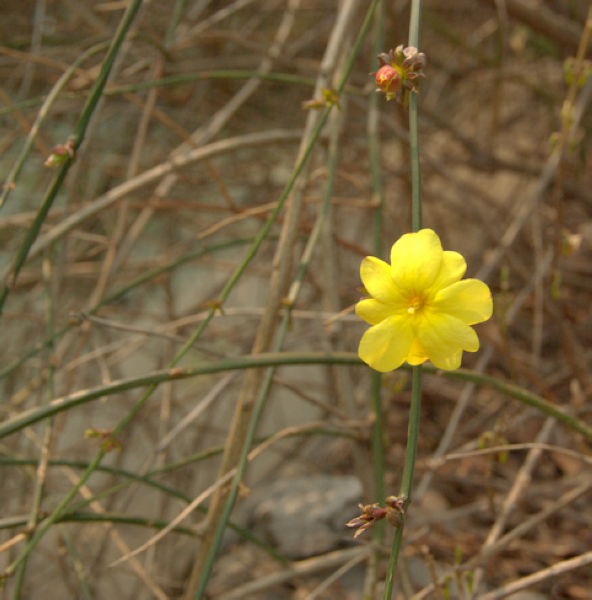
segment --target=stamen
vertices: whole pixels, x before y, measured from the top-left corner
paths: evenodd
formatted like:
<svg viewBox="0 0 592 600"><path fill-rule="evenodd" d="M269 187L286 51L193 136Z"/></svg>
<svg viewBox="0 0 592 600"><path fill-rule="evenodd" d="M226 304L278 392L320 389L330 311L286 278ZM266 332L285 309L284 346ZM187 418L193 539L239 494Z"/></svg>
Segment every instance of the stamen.
<svg viewBox="0 0 592 600"><path fill-rule="evenodd" d="M408 309L408 313L412 315L414 314L416 310L420 310L423 306L423 302L421 298L417 297L415 297L410 303L410 305Z"/></svg>

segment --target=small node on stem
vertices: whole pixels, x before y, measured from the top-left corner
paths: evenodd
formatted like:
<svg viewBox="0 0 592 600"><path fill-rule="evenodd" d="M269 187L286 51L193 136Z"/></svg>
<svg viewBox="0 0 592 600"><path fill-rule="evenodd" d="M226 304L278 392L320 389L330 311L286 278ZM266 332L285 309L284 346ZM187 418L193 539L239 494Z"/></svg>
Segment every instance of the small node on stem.
<svg viewBox="0 0 592 600"><path fill-rule="evenodd" d="M75 156L75 139L71 136L65 143L56 145L52 150L50 155L44 163L44 166L51 167L55 167L65 163L67 159L73 160Z"/></svg>
<svg viewBox="0 0 592 600"><path fill-rule="evenodd" d="M110 452L113 450L117 450L121 451L122 447L120 441L112 436L113 431L109 429L100 429L90 426L84 433L84 437L88 439L96 438L105 440L101 446L101 449L105 452Z"/></svg>
<svg viewBox="0 0 592 600"><path fill-rule="evenodd" d="M304 110L320 109L333 106L337 107L339 111L342 111L337 91L333 89L322 88L321 90L322 96L301 102L301 105Z"/></svg>
<svg viewBox="0 0 592 600"><path fill-rule="evenodd" d="M212 300L206 302L202 304L202 307L205 308L216 311L216 310L219 311L222 316L225 316L225 314L222 307L222 301L218 300Z"/></svg>
<svg viewBox="0 0 592 600"><path fill-rule="evenodd" d="M182 377L187 374L187 369L185 368L180 367L176 367L169 370L169 375L172 377Z"/></svg>

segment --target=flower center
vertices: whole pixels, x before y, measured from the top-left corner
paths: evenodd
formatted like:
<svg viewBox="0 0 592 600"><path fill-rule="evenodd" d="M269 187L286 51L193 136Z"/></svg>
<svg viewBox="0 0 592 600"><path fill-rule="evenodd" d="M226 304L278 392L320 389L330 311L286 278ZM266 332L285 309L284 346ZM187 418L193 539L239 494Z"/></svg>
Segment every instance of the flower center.
<svg viewBox="0 0 592 600"><path fill-rule="evenodd" d="M424 300L419 297L414 297L409 304L408 313L412 315L423 307L424 302L422 301Z"/></svg>

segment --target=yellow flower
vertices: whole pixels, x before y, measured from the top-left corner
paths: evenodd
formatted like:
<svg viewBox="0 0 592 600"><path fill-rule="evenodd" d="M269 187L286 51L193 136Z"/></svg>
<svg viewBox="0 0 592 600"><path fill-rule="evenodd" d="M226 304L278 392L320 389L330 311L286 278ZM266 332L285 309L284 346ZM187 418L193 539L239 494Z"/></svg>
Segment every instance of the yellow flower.
<svg viewBox="0 0 592 600"><path fill-rule="evenodd" d="M463 351L476 352L479 347L478 334L469 326L489 319L493 310L491 293L486 283L473 279L461 280L466 270L466 262L459 253L443 250L438 236L429 228L418 232L404 235L391 248L391 266L376 257L366 257L361 263L361 278L367 292L373 298L360 301L356 307L356 314L373 326L364 333L359 346L359 354L362 360L378 371L385 372L396 369L405 361L412 365L418 365L429 359L438 369L453 370L460 366Z"/></svg>

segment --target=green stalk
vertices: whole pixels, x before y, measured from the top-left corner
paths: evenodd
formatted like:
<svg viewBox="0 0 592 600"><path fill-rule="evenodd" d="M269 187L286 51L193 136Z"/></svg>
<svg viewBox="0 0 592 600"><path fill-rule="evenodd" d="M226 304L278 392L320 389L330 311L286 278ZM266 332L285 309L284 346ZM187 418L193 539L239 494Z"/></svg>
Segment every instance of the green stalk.
<svg viewBox="0 0 592 600"><path fill-rule="evenodd" d="M152 477L157 474L185 466L187 459L192 458L194 462L201 460L208 457L204 452L188 457L177 463L172 463L160 469L154 470L145 475L141 475L124 469L102 465L97 468L98 471L125 478L129 481L129 485L136 483L141 483L153 488L189 504L193 500L181 492L164 484L155 481ZM39 460L33 458L29 459L0 456L0 467L5 466L31 466L37 468L39 464ZM66 460L64 459L51 459L47 462L49 467L67 466L73 469L85 469L89 466L87 462ZM222 452L223 447L213 448L209 455L216 455ZM87 505L91 501L97 499L97 496L93 496L88 502L85 500L83 505ZM2 527L2 520L0 520L0 530Z"/></svg>
<svg viewBox="0 0 592 600"><path fill-rule="evenodd" d="M383 600L390 600L392 596L394 580L396 573L399 553L401 548L405 514L411 501L413 481L417 451L421 402L422 374L422 365L412 367L413 379L406 454L401 487L399 497L404 499L403 509L398 527L396 529L391 550L383 595ZM412 232L418 232L422 227L421 177L420 172L419 149L418 114L418 100L417 93L411 93L409 107L409 122L412 180ZM412 0L411 9L409 35L409 45L418 48L422 7L422 0Z"/></svg>
<svg viewBox="0 0 592 600"><path fill-rule="evenodd" d="M399 497L404 497L404 511L399 524L396 529L388 565L383 596L383 600L390 600L392 596L393 585L397 567L399 553L401 546L405 513L411 500L419 432L420 411L421 403L422 369L421 365L412 367L413 379L412 396L408 429L408 435L406 455L401 487Z"/></svg>
<svg viewBox="0 0 592 600"><path fill-rule="evenodd" d="M374 93L369 97L369 109L367 122L372 199L376 205L374 212L374 256L382 258L383 250L382 245L383 241L382 236L384 195L381 171L381 157L379 128L381 95ZM374 484L373 497L378 501L385 499L384 419L381 394L382 382L382 374L373 370L371 377L370 399L373 415L373 420L371 436L371 449ZM382 52L386 11L386 3L381 0L375 14L374 25L374 47L371 70L375 67L376 56ZM382 554L376 549L368 562L364 592L364 598L374 598L377 581L377 570ZM385 527L383 522L379 522L374 525L372 535L377 547L383 543L385 534Z"/></svg>
<svg viewBox="0 0 592 600"><path fill-rule="evenodd" d="M181 21L187 4L187 0L176 0L172 15L170 20L165 39L164 47L168 50L175 40L176 36L176 30L178 26Z"/></svg>
<svg viewBox="0 0 592 600"><path fill-rule="evenodd" d="M317 79L286 73L262 73L257 71L239 70L213 70L196 73L189 73L129 84L114 86L104 91L103 96L118 96L128 93L132 93L156 87L169 87L175 85L180 85L190 82L208 80L238 80L259 79L265 81L300 85L314 88ZM43 104L46 97L33 98L5 107L0 107L0 117L8 114ZM351 85L344 87L344 93L355 96L364 96L368 93L363 89ZM59 99L80 99L82 95L69 92L58 96Z"/></svg>
<svg viewBox="0 0 592 600"><path fill-rule="evenodd" d="M69 67L62 75L53 87L51 91L45 99L31 128L24 145L12 169L5 180L0 197L0 209L2 208L8 197L15 186L23 166L37 136L43 122L48 114L50 109L64 87L72 76L87 59L93 55L107 48L107 43L101 43L90 48L81 54Z"/></svg>
<svg viewBox="0 0 592 600"><path fill-rule="evenodd" d="M381 257L383 252L382 245L382 235L384 194L381 176L379 122L381 95L374 93L370 98L370 105L368 121L369 152L372 196L376 206L374 213L374 256ZM373 370L371 386L371 399L374 418L372 437L372 448L374 475L374 494L376 498L383 498L385 493L384 474L383 420L380 390L382 378L379 372ZM379 55L382 49L386 8L385 2L381 0L375 15L375 35L374 54ZM381 525L375 528L374 538L378 543L382 542L384 529ZM373 63L377 60L374 55Z"/></svg>
<svg viewBox="0 0 592 600"><path fill-rule="evenodd" d="M46 478L50 448L53 430L53 421L51 417L46 423L41 448L41 453L36 472L37 477L33 494L30 515L27 525L27 531L34 532L38 524L38 517L41 506ZM46 304L47 336L51 337L54 328L51 268L50 258L46 255L43 260L43 273L45 282ZM51 360L53 345L48 347L46 366L48 374L46 386L47 392L47 401L51 402L54 398L54 367ZM19 567L13 592L14 600L20 600L27 564L25 559ZM27 538L31 538L31 532Z"/></svg>
<svg viewBox="0 0 592 600"><path fill-rule="evenodd" d="M224 533L238 494L239 486L244 477L248 461L248 457L271 387L276 368L267 369L261 388L257 397L245 439L231 485L231 489L222 513L214 539L209 549L208 554L194 598L199 599L203 597ZM291 313L299 295L306 274L322 232L330 207L330 203L333 192L334 179L337 166L338 144L338 132L334 131L330 141L327 171L327 181L322 205L314 227L302 256L298 272L289 292L284 316L279 328L273 350L280 353L291 322ZM345 83L349 70L347 70L341 80L340 89ZM352 56L356 55L359 48L359 43L353 51ZM350 59L348 65L350 70L353 63Z"/></svg>
<svg viewBox="0 0 592 600"><path fill-rule="evenodd" d="M318 352L296 353L283 353L264 353L233 358L191 367L155 371L149 374L117 381L57 399L51 404L31 409L15 417L0 423L0 439L51 416L97 399L148 385L156 385L168 381L240 369L295 365L366 365L355 352ZM535 409L541 413L556 419L567 427L583 435L588 441L592 441L592 427L568 412L534 393L502 380L465 369L458 369L454 371L442 371L432 366L423 366L422 372L447 379L473 382L479 385L486 385ZM412 371L412 367L408 365L401 365L400 370Z"/></svg>
<svg viewBox="0 0 592 600"><path fill-rule="evenodd" d="M316 81L315 79L287 73L264 73L256 71L240 70L213 70L196 73L188 73L179 75L169 76L154 80L149 80L141 82L113 87L108 90L105 95L115 96L127 93L131 93L156 87L169 87L175 85L182 85L189 82L211 80L246 80L255 79L279 83L286 83L312 87L314 88Z"/></svg>
<svg viewBox="0 0 592 600"><path fill-rule="evenodd" d="M78 122L72 137L72 156L67 155L64 163L60 166L47 191L36 216L14 258L5 284L0 294L0 316L7 296L14 285L31 247L34 242L51 207L61 188L70 167L73 163L76 151L82 143L87 128L93 113L101 97L115 59L129 29L142 3L142 0L132 0L127 8L115 34L113 41L103 63L98 77L93 86Z"/></svg>
<svg viewBox="0 0 592 600"><path fill-rule="evenodd" d="M327 119L332 106L327 106L323 111L313 132L310 140L274 209L252 244L243 260L229 279L204 320L169 364L172 373L183 372L183 369L173 369L197 340L214 315L224 302L265 239L306 163ZM54 510L31 540L19 558L9 565L4 574L11 575L51 526L56 521L108 452L107 444L100 451L76 484ZM27 235L28 245L24 243L18 254L20 265L14 273L14 279L24 262L29 249L61 185L72 159L68 159L57 174L57 178L62 180L58 186L52 185L46 197L47 206L39 211L45 213L42 219L37 218ZM156 382L151 384L112 432L111 438L116 439L139 412L160 382ZM126 29L120 25L116 38L105 62L97 83L102 80L104 86L108 72L115 56L110 59L113 47L119 47ZM361 44L361 38L347 64L346 71L337 88L338 95L342 91ZM81 131L82 116L76 134L81 143L84 131L92 113L85 109L83 116L88 117ZM0 295L0 310L8 292L8 285ZM129 6L122 23L127 20L131 8L137 4L137 0ZM369 23L370 11L365 20L366 30ZM96 100L92 106L93 110L101 94L97 94ZM374 0L371 9L373 10L378 0ZM37 222L37 228L33 236L32 232L35 228ZM120 36L119 44L115 43ZM108 62L109 69L105 69ZM362 32L366 32L363 26Z"/></svg>
<svg viewBox="0 0 592 600"><path fill-rule="evenodd" d="M84 566L67 532L63 531L61 536L64 545L69 554L73 569L79 584L81 600L93 600L93 595L86 578Z"/></svg>
<svg viewBox="0 0 592 600"><path fill-rule="evenodd" d="M0 590L4 579L12 575L15 571L25 561L32 550L39 542L48 530L60 517L71 500L75 497L79 490L86 482L100 462L106 452L101 451L86 470L79 481L70 491L58 505L51 514L41 525L26 546L20 556L7 567L2 576L3 578L0 582Z"/></svg>
<svg viewBox="0 0 592 600"><path fill-rule="evenodd" d="M118 300L140 285L154 279L161 274L173 270L189 261L217 251L254 242L254 238L246 238L227 241L204 247L182 256L164 265L151 270L141 275L126 285L105 297L93 307L86 312L90 315L94 315L102 307ZM53 333L25 354L8 365L0 371L0 381L31 358L36 355L74 327L79 323L75 320ZM271 235L268 239L274 239Z"/></svg>
<svg viewBox="0 0 592 600"><path fill-rule="evenodd" d="M419 157L419 142L417 108L418 98L416 93L411 93L410 98L409 111L410 144L412 179L412 231L416 232L422 229L422 213L421 190L420 168Z"/></svg>

